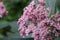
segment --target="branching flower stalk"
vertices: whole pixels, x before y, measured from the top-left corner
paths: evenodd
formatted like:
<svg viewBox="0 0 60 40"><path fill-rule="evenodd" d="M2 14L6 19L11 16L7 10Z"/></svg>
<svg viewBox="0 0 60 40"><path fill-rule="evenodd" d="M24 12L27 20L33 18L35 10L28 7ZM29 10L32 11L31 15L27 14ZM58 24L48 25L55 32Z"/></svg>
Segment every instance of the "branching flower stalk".
<svg viewBox="0 0 60 40"><path fill-rule="evenodd" d="M60 15L59 14L57 15L51 15L50 19L48 16L48 14L50 10L49 6L48 8L45 7L45 3L47 3L43 0L38 0L37 5L37 7L35 1L33 1L26 7L24 9L23 15L22 15L20 19L19 17L17 24L18 22L19 28L18 29L21 36L24 37L30 35L28 34L32 34L32 36L34 39L35 40L53 40L52 32L54 34L55 34L56 37L58 37L60 33Z"/></svg>

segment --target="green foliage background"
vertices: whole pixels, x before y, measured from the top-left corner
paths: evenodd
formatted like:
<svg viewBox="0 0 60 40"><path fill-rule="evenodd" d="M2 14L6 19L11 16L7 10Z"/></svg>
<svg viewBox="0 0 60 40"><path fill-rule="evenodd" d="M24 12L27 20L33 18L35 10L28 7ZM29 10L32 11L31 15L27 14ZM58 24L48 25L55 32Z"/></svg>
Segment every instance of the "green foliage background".
<svg viewBox="0 0 60 40"><path fill-rule="evenodd" d="M5 16L1 19L0 20L0 38L1 40L5 38L21 38L19 35L18 31L18 27L17 22L18 18L20 18L20 17L23 13L23 8L28 5L31 1L32 0L0 0L0 1L4 2L5 6L8 11L9 12L7 16ZM59 2L60 4L60 0L46 0L47 4L46 6L49 6L51 9L51 13L50 11L49 15L55 14L58 14L60 11L60 6ZM55 39L55 40L59 40L60 37L56 38ZM29 36L27 37L25 38L27 38L31 37Z"/></svg>

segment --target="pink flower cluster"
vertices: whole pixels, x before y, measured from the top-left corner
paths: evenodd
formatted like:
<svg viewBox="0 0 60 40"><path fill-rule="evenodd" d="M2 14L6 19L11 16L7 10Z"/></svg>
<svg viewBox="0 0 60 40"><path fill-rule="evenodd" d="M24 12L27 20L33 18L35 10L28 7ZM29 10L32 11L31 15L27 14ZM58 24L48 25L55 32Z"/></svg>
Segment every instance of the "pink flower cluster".
<svg viewBox="0 0 60 40"><path fill-rule="evenodd" d="M20 35L23 37L28 36L30 34L32 34L32 36L34 39L35 40L53 40L52 35L51 37L51 33L55 33L55 36L58 36L59 32L56 30L60 30L60 17L59 19L60 14L59 16L57 15L55 16L57 17L53 16L50 18L48 18L48 14L50 10L49 7L47 8L43 5L45 5L45 1L43 0L39 0L39 4L38 2L36 7L36 3L33 1L26 7L24 9L23 15L22 15L20 19L19 17L17 24L18 22L19 28L18 30L20 31ZM58 17L57 21L59 22L57 23L54 21L50 19L52 18L53 19L53 17L56 19ZM53 27L53 30L50 29Z"/></svg>
<svg viewBox="0 0 60 40"><path fill-rule="evenodd" d="M7 15L8 12L5 7L3 3L4 2L0 2L0 19L3 15Z"/></svg>

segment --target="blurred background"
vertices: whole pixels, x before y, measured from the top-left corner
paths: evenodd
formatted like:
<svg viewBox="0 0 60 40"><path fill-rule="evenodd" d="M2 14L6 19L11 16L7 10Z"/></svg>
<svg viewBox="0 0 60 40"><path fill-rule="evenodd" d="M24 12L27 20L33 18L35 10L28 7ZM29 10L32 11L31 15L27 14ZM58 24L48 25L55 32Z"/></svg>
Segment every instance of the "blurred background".
<svg viewBox="0 0 60 40"><path fill-rule="evenodd" d="M17 39L21 40L18 38L21 38L19 34L18 29L17 21L23 13L23 8L27 6L31 1L32 0L0 0L1 1L3 2L5 6L8 11L8 15L0 19L0 40L19 40ZM47 4L46 6L49 6L51 9L52 10L49 15L53 14L60 13L60 0L46 0ZM56 40L60 40L59 38L60 38L60 37L58 38L54 39ZM30 36L29 36L25 38L30 38ZM22 40L26 40L28 39L24 39ZM32 40L31 38L30 40Z"/></svg>

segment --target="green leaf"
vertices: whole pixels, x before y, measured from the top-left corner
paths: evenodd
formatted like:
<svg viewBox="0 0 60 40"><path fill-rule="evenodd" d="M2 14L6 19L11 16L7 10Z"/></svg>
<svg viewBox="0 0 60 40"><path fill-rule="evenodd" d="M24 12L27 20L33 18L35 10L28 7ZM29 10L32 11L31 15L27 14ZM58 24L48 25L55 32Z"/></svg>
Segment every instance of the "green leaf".
<svg viewBox="0 0 60 40"><path fill-rule="evenodd" d="M60 37L56 37L58 38L55 38L55 40L60 40Z"/></svg>
<svg viewBox="0 0 60 40"><path fill-rule="evenodd" d="M4 20L0 20L0 28L6 27L8 24L8 22Z"/></svg>
<svg viewBox="0 0 60 40"><path fill-rule="evenodd" d="M0 34L0 39L4 37L4 36Z"/></svg>
<svg viewBox="0 0 60 40"><path fill-rule="evenodd" d="M51 8L51 10L49 14L48 13L49 16L53 14L54 14L55 8L56 0L46 0L46 6Z"/></svg>

